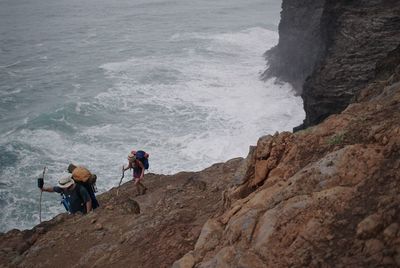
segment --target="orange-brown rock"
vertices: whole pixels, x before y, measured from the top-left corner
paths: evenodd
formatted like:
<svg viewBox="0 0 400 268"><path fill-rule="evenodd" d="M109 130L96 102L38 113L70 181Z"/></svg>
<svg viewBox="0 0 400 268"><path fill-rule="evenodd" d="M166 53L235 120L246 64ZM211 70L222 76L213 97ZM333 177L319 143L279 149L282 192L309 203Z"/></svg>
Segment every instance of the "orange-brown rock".
<svg viewBox="0 0 400 268"><path fill-rule="evenodd" d="M286 132L260 138L256 147L248 158L248 169L245 173L244 183L230 190L232 202L230 207L222 215L211 220L220 224L205 224L203 231L208 234L217 233L218 245L211 239L209 244L203 242L197 245L190 254L198 257L192 267L375 267L379 266L396 267L399 259L400 243L399 227L400 213L400 82L381 89L375 97L349 106L342 114L332 116L319 125L294 134ZM245 196L234 195L238 189L249 194Z"/></svg>

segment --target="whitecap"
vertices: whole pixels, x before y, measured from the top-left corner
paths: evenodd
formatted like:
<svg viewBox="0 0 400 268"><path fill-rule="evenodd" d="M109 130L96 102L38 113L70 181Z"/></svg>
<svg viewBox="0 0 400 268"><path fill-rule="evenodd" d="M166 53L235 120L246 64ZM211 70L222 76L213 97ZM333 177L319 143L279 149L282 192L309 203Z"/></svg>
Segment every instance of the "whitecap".
<svg viewBox="0 0 400 268"><path fill-rule="evenodd" d="M17 61L11 64L1 66L0 64L0 68L7 68L15 66L21 63L21 61Z"/></svg>

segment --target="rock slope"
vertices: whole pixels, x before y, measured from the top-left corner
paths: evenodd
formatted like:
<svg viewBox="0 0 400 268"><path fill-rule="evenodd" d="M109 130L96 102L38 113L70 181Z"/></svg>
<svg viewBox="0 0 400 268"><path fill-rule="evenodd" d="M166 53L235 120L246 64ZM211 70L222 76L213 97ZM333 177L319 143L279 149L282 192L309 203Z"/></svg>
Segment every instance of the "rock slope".
<svg viewBox="0 0 400 268"><path fill-rule="evenodd" d="M400 75L400 58L397 58L397 67L391 75L387 74L384 81L377 81L364 89L359 101L350 105L340 115L333 115L319 125L293 134L288 132L262 137L247 159L247 168L241 181L224 193L226 210L223 215L209 219L204 226L193 250L174 263L174 268L240 267L400 267Z"/></svg>
<svg viewBox="0 0 400 268"><path fill-rule="evenodd" d="M117 195L117 189L113 189L99 196L101 207L94 212L84 216L62 214L50 221L42 223L31 230L22 231L12 230L5 234L0 234L0 267L170 267L174 261L192 249L203 225L207 219L221 212L222 204L221 193L232 178L241 175L237 173L237 167L242 163L244 159L234 159L222 164L216 164L201 172L184 172L171 176L149 174L145 175L145 184L149 189L145 195L134 197L135 191L132 181L123 184Z"/></svg>

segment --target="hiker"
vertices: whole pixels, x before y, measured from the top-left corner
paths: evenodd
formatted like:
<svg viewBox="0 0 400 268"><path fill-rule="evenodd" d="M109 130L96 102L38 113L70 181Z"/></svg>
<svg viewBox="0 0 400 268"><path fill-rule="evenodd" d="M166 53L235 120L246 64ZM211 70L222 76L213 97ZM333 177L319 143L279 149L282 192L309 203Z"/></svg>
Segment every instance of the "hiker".
<svg viewBox="0 0 400 268"><path fill-rule="evenodd" d="M58 181L58 185L53 187L48 187L42 186L40 191L51 192L56 192L61 194L65 196L65 199L62 201L67 210L72 214L77 212L86 213L92 211L92 202L88 192L83 185L78 184L73 180L71 174L62 178Z"/></svg>
<svg viewBox="0 0 400 268"><path fill-rule="evenodd" d="M147 189L142 182L142 181L144 177L144 170L149 168L148 161L148 157L149 155L143 151L131 151L131 152L128 156L128 164L126 168L123 165L123 171L126 171L128 169L133 169L133 177L134 183L136 186L137 191L137 195L142 195L146 193Z"/></svg>
<svg viewBox="0 0 400 268"><path fill-rule="evenodd" d="M69 173L71 173L72 178L75 182L76 183L80 184L85 187L92 201L92 208L95 209L100 206L99 205L99 204L94 193L97 192L96 185L97 176L96 175L91 173L87 168L80 166L75 166L74 164L70 164L67 169Z"/></svg>

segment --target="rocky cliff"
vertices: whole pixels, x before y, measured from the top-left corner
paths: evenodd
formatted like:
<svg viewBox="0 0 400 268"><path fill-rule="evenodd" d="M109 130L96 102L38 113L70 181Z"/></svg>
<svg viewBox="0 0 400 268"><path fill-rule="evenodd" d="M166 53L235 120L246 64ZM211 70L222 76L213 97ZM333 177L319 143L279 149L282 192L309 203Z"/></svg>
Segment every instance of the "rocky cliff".
<svg viewBox="0 0 400 268"><path fill-rule="evenodd" d="M279 27L280 39L279 44L266 54L270 66L264 74L265 77L276 76L293 84L302 95L306 117L302 126L296 129L305 128L319 123L330 115L343 111L359 91L375 78L377 64L400 44L400 6L397 0L349 1L343 0L339 1L327 0L322 1L310 0L306 1L284 0L282 6L282 19Z"/></svg>
<svg viewBox="0 0 400 268"><path fill-rule="evenodd" d="M339 115L331 116L320 125L295 133L286 132L260 138L257 145L248 158L248 169L240 184L225 191L227 209L223 215L208 220L204 226L194 248L174 264L174 268L201 267L355 267L400 267L400 83L374 86L364 90L377 95L369 100L352 104ZM396 71L400 74L400 68Z"/></svg>
<svg viewBox="0 0 400 268"><path fill-rule="evenodd" d="M323 23L335 25L333 35L340 29L348 29L341 34L349 36L365 36L358 29L381 27L381 41L363 43L365 51L377 51L368 45L383 42L381 51L374 54L331 46L324 51L325 57L318 59L306 84L317 85L316 81L323 81L327 89L349 88L352 80L360 81L350 88L352 103L317 125L295 133L285 132L261 137L256 146L252 147L246 159L236 159L215 165L201 172L184 172L169 176L147 174L145 180L149 190L144 196L135 197L132 182L125 183L119 191L112 189L99 197L102 207L87 216L70 216L63 214L30 230L23 231L13 230L0 236L0 267L172 267L176 268L241 267L400 267L400 48L397 35L390 37L386 35L399 20L393 16L397 6L389 6L395 1L346 1L344 5L324 2L323 10L316 8ZM352 50L358 61L358 71L347 69L352 57L340 59L334 57L340 50L344 56ZM326 103L334 103L337 91L326 91ZM365 62L374 62L372 70L362 63L361 55L366 56ZM361 24L372 21L368 15L376 18L372 26ZM329 74L335 74L331 84L326 80ZM378 3L387 8L387 16L382 17L384 10ZM360 74L359 80L353 77L356 72ZM359 49L362 42L353 42ZM284 6L295 1L284 1ZM355 23L360 23L359 27L351 27ZM300 1L304 3L314 3L314 1Z"/></svg>

